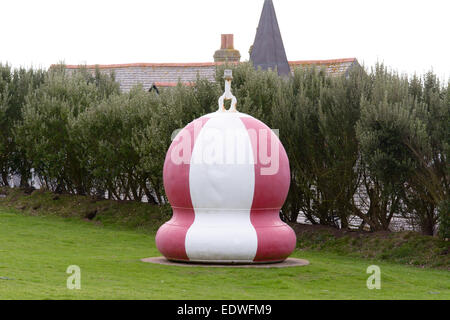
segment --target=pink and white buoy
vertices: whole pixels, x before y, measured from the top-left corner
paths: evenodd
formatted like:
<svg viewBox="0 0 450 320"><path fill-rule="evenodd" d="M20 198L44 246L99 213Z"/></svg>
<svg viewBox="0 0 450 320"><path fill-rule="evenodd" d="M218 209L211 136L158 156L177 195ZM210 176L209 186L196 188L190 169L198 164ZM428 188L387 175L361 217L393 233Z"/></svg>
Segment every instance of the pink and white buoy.
<svg viewBox="0 0 450 320"><path fill-rule="evenodd" d="M231 93L231 71L226 70L225 75L226 84L225 93L219 100L219 111L204 116L187 125L175 138L167 154L164 167L164 184L167 196L173 209L173 218L160 228L156 236L156 243L160 252L169 260L198 263L243 264L283 262L293 251L296 245L296 236L292 229L279 219L279 212L287 196L290 183L289 161L285 150L277 136L270 128L260 121L248 115L236 111L236 99ZM226 98L232 100L232 105L229 111L225 110L223 102Z"/></svg>

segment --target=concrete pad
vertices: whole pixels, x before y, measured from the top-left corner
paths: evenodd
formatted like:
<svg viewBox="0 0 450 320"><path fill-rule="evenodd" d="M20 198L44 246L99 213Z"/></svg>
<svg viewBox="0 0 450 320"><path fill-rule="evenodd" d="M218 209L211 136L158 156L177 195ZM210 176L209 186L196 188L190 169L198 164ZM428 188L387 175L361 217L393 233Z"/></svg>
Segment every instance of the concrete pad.
<svg viewBox="0 0 450 320"><path fill-rule="evenodd" d="M153 257L149 258L141 259L142 262L162 265L184 267L194 267L217 268L261 268L265 269L272 268L280 268L297 267L310 265L308 260L293 258L289 258L282 262L277 263L245 264L213 264L195 263L177 262L168 260L164 257Z"/></svg>

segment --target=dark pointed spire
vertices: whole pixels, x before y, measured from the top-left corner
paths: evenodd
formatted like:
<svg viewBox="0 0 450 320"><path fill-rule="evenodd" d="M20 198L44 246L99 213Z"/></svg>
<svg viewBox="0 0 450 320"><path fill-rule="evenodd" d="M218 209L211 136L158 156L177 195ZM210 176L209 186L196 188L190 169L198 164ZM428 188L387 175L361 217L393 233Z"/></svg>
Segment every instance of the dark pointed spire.
<svg viewBox="0 0 450 320"><path fill-rule="evenodd" d="M260 66L264 71L270 68L273 70L277 69L279 75L289 75L291 71L289 65L285 51L275 11L272 0L265 0L265 1L258 28L254 43L251 50L250 59L256 69Z"/></svg>

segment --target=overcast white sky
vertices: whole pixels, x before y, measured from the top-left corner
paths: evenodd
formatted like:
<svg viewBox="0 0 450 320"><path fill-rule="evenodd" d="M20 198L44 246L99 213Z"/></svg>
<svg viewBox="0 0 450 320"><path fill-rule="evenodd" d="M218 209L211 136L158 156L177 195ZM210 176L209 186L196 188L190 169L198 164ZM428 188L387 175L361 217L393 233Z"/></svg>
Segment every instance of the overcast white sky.
<svg viewBox="0 0 450 320"><path fill-rule="evenodd" d="M235 48L240 50L243 60L249 60L248 50L254 39L264 0L40 0L0 0L0 62L8 62L15 67L21 66L46 67L63 60L68 64L106 64L148 62L212 62L214 51L220 48L220 33L235 33ZM450 78L450 0L274 0L280 26L287 54L289 60L302 60L356 57L362 63L371 66L378 60L401 72L411 73L422 73L433 68L436 73L444 79Z"/></svg>

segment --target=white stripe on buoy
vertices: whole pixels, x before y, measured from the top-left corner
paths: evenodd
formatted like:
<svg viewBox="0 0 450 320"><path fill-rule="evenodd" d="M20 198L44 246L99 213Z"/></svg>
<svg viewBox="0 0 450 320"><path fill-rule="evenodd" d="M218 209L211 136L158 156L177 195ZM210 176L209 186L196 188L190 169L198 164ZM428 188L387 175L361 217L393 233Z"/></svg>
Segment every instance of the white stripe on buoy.
<svg viewBox="0 0 450 320"><path fill-rule="evenodd" d="M190 261L205 262L213 261L218 262L252 262L256 255L258 243L256 231L251 222L250 216L255 186L255 178L254 159L251 141L245 126L241 120L239 114L232 116L226 114L212 117L201 130L194 147L190 166L189 177L190 193L195 214L194 222L187 232L185 242L186 252Z"/></svg>

